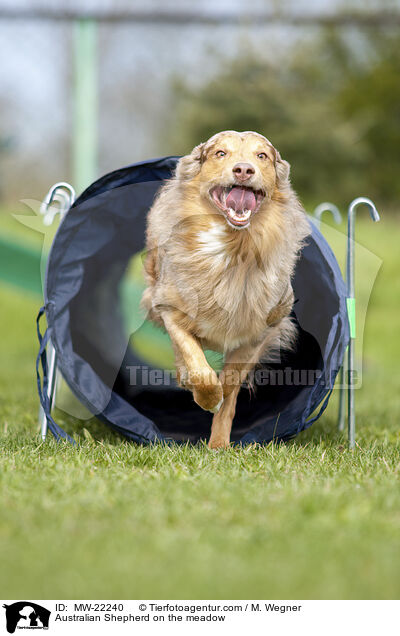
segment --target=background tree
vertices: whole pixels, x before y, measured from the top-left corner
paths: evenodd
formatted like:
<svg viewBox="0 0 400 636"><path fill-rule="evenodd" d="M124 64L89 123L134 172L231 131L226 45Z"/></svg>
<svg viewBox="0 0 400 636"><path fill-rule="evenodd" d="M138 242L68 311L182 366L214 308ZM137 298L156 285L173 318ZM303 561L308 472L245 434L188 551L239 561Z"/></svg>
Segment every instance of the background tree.
<svg viewBox="0 0 400 636"><path fill-rule="evenodd" d="M398 176L400 168L400 38L396 35L383 35L369 29L364 35L325 29L307 44L298 43L277 59L261 59L258 51L267 49L263 43L243 48L235 58L219 60L219 70L207 83L194 87L180 80L175 82L174 90L176 107L175 121L168 133L170 148L173 138L178 151L183 153L215 132L223 129L256 130L266 135L292 165L292 178L295 187L309 206L326 197L344 205L360 194L374 198L380 203L396 203L400 188Z"/></svg>

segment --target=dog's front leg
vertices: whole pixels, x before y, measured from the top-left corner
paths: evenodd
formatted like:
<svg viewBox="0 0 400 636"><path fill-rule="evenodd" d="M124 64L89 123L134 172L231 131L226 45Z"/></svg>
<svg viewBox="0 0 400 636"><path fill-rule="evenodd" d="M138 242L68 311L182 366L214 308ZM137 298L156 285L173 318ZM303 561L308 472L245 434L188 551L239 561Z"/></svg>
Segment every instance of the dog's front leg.
<svg viewBox="0 0 400 636"><path fill-rule="evenodd" d="M223 401L222 406L218 413L214 415L212 423L211 433L208 445L211 449L225 448L229 446L230 442L230 437L233 419L235 415L237 397L240 389L240 385L235 385L227 398Z"/></svg>
<svg viewBox="0 0 400 636"><path fill-rule="evenodd" d="M224 447L229 446L232 421L235 414L237 398L242 384L260 360L265 353L279 341L281 321L269 328L263 339L259 343L243 345L232 351L227 355L223 370L220 376L223 389L224 402L220 412L213 418L211 434L209 445L212 448ZM273 318L276 319L276 313Z"/></svg>
<svg viewBox="0 0 400 636"><path fill-rule="evenodd" d="M224 399L228 397L231 393L245 381L248 375L259 361L271 338L270 333L268 336L259 343L255 345L244 345L239 347L228 354L222 373L220 377L222 383Z"/></svg>
<svg viewBox="0 0 400 636"><path fill-rule="evenodd" d="M250 372L259 361L263 353L279 341L283 320L288 317L292 308L294 299L292 287L289 283L286 289L280 300L276 305L268 314L267 319L268 330L264 338L257 343L253 344L242 345L228 354L224 367L222 381L224 399L228 397L237 384L242 384Z"/></svg>
<svg viewBox="0 0 400 636"><path fill-rule="evenodd" d="M229 446L232 423L235 414L237 398L240 390L241 385L259 360L265 345L265 340L256 345L248 345L242 346L228 354L221 376L224 399L221 409L213 418L209 447L215 449Z"/></svg>
<svg viewBox="0 0 400 636"><path fill-rule="evenodd" d="M217 414L223 402L223 393L221 384L214 370L208 365L202 348L198 339L182 327L179 323L179 315L176 311L164 310L161 315L166 329L170 337L172 345L174 349L176 360L178 377L184 386L192 391L195 402L203 409ZM183 360L185 369L180 368Z"/></svg>

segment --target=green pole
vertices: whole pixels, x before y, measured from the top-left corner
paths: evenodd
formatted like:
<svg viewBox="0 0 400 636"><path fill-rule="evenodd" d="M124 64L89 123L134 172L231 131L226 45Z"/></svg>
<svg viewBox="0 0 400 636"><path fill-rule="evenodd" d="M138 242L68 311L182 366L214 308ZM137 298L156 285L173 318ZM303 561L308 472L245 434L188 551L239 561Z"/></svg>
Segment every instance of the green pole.
<svg viewBox="0 0 400 636"><path fill-rule="evenodd" d="M78 19L74 25L74 81L73 92L74 114L72 162L73 185L79 194L86 187L97 177L97 113L98 109L97 96L97 26L96 20L88 19Z"/></svg>

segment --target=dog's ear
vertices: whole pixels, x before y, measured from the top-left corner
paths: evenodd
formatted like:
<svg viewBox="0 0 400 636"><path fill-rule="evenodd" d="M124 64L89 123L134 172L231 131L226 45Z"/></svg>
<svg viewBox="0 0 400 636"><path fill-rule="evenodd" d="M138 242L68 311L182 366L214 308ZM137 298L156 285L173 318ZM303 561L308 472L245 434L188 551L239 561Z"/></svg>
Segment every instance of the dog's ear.
<svg viewBox="0 0 400 636"><path fill-rule="evenodd" d="M175 174L178 180L189 180L195 177L200 171L202 163L204 159L204 152L205 142L195 147L191 153L183 157L178 161Z"/></svg>
<svg viewBox="0 0 400 636"><path fill-rule="evenodd" d="M288 184L289 180L290 169L290 165L287 161L282 159L279 151L275 149L275 155L276 157L275 162L275 166L277 178L280 186Z"/></svg>

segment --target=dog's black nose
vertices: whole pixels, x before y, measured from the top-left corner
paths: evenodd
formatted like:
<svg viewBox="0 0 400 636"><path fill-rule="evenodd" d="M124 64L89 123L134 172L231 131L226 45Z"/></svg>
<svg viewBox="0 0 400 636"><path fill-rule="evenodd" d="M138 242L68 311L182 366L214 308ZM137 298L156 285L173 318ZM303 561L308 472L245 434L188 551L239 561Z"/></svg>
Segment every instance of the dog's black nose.
<svg viewBox="0 0 400 636"><path fill-rule="evenodd" d="M236 163L232 170L236 178L241 181L245 181L249 179L253 175L255 174L255 170L253 166L249 163Z"/></svg>

